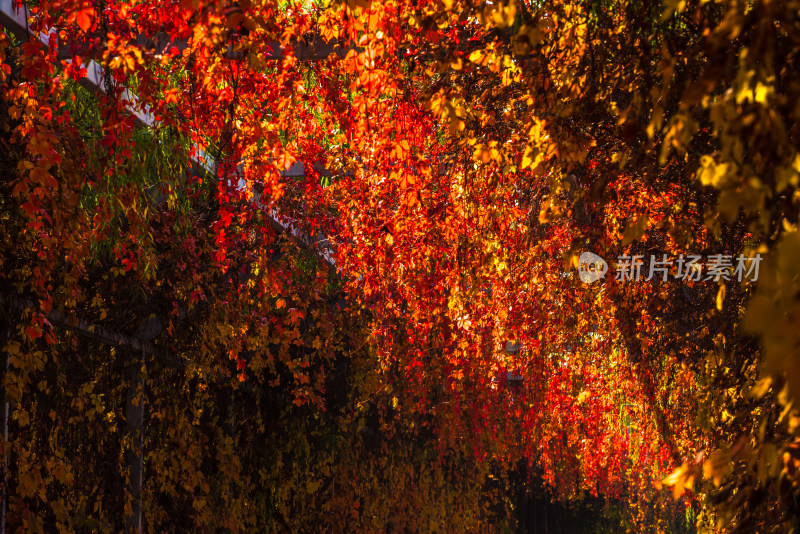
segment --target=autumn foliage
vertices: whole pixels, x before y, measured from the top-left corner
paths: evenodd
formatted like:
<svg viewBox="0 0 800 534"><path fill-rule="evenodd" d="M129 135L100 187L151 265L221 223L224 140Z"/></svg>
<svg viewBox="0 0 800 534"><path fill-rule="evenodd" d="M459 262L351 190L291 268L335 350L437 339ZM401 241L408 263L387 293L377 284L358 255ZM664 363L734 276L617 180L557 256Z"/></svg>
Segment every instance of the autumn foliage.
<svg viewBox="0 0 800 534"><path fill-rule="evenodd" d="M566 507L602 501L604 526L634 532L790 531L798 526L800 483L798 276L800 272L800 73L800 4L797 0L482 2L468 0L272 2L42 0L29 6L29 34L0 33L0 294L6 422L3 500L7 527L16 531L121 531L142 517L145 531L435 532L500 531L514 527L529 501L516 497L535 486ZM607 260L610 270L593 284L580 281L580 256L588 250ZM662 277L647 268L654 260L702 257L699 277L672 263ZM620 275L620 259L640 256L645 263L640 277ZM732 262L715 276L709 257Z"/></svg>

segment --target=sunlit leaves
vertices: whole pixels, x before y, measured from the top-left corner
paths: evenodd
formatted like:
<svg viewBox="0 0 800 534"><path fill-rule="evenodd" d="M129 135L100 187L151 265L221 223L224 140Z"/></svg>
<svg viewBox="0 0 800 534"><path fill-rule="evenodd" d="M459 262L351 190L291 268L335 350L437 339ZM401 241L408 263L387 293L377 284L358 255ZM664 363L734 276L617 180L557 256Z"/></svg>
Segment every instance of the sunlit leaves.
<svg viewBox="0 0 800 534"><path fill-rule="evenodd" d="M694 489L695 479L696 476L691 467L686 463L684 463L663 480L663 483L668 486L672 487L673 495L677 500L685 491Z"/></svg>

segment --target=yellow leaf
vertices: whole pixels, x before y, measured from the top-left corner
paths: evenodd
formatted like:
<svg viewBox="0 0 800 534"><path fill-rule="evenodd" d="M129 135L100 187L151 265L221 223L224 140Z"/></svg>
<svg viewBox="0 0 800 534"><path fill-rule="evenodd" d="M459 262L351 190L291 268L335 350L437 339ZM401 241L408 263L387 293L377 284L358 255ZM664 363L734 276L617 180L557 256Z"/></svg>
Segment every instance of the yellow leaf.
<svg viewBox="0 0 800 534"><path fill-rule="evenodd" d="M521 166L522 169L528 168L530 167L533 171L540 165L543 159L543 153L539 149L532 146L528 145L523 155Z"/></svg>
<svg viewBox="0 0 800 534"><path fill-rule="evenodd" d="M492 14L492 22L497 26L502 28L503 27L511 26L513 23L517 13L517 7L514 2L510 2L509 5L505 6L497 4L497 9L494 10Z"/></svg>
<svg viewBox="0 0 800 534"><path fill-rule="evenodd" d="M716 449L703 464L703 476L707 479L711 479L716 487L719 487L725 475L727 475L730 471L730 455L726 449Z"/></svg>
<svg viewBox="0 0 800 534"><path fill-rule="evenodd" d="M541 41L543 36L542 32L537 27L527 24L523 24L518 33L514 41L514 52L518 55L528 55L533 49L533 47Z"/></svg>
<svg viewBox="0 0 800 534"><path fill-rule="evenodd" d="M722 311L722 308L726 293L726 286L723 282L719 288L716 298L716 306L717 310Z"/></svg>
<svg viewBox="0 0 800 534"><path fill-rule="evenodd" d="M484 60L486 57L486 53L483 49L479 49L474 51L470 54L468 58L470 62L483 64Z"/></svg>
<svg viewBox="0 0 800 534"><path fill-rule="evenodd" d="M761 398L767 393L770 388L772 384L772 376L766 376L758 381L750 390L750 395L757 399Z"/></svg>

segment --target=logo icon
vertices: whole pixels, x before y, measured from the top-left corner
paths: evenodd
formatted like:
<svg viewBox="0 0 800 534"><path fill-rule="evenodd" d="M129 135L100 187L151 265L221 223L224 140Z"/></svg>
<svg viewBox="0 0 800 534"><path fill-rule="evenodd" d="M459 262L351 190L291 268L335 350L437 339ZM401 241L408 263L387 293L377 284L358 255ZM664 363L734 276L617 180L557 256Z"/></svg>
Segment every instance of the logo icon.
<svg viewBox="0 0 800 534"><path fill-rule="evenodd" d="M604 259L594 253L588 252L584 252L580 255L578 268L580 280L587 284L592 283L604 277L608 270L608 265Z"/></svg>

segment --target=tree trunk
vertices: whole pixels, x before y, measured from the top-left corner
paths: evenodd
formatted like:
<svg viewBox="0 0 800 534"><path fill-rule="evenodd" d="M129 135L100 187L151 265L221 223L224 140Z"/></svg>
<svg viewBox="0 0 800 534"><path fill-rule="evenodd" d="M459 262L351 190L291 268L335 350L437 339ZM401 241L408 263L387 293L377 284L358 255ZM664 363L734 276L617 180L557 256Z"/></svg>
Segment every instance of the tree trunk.
<svg viewBox="0 0 800 534"><path fill-rule="evenodd" d="M130 447L126 453L129 478L129 482L126 489L130 499L130 513L126 513L126 528L128 532L143 533L142 500L141 494L143 477L143 431L144 409L144 382L145 354L143 349L141 360L135 361L130 367L129 386L126 405L127 427L130 443Z"/></svg>

